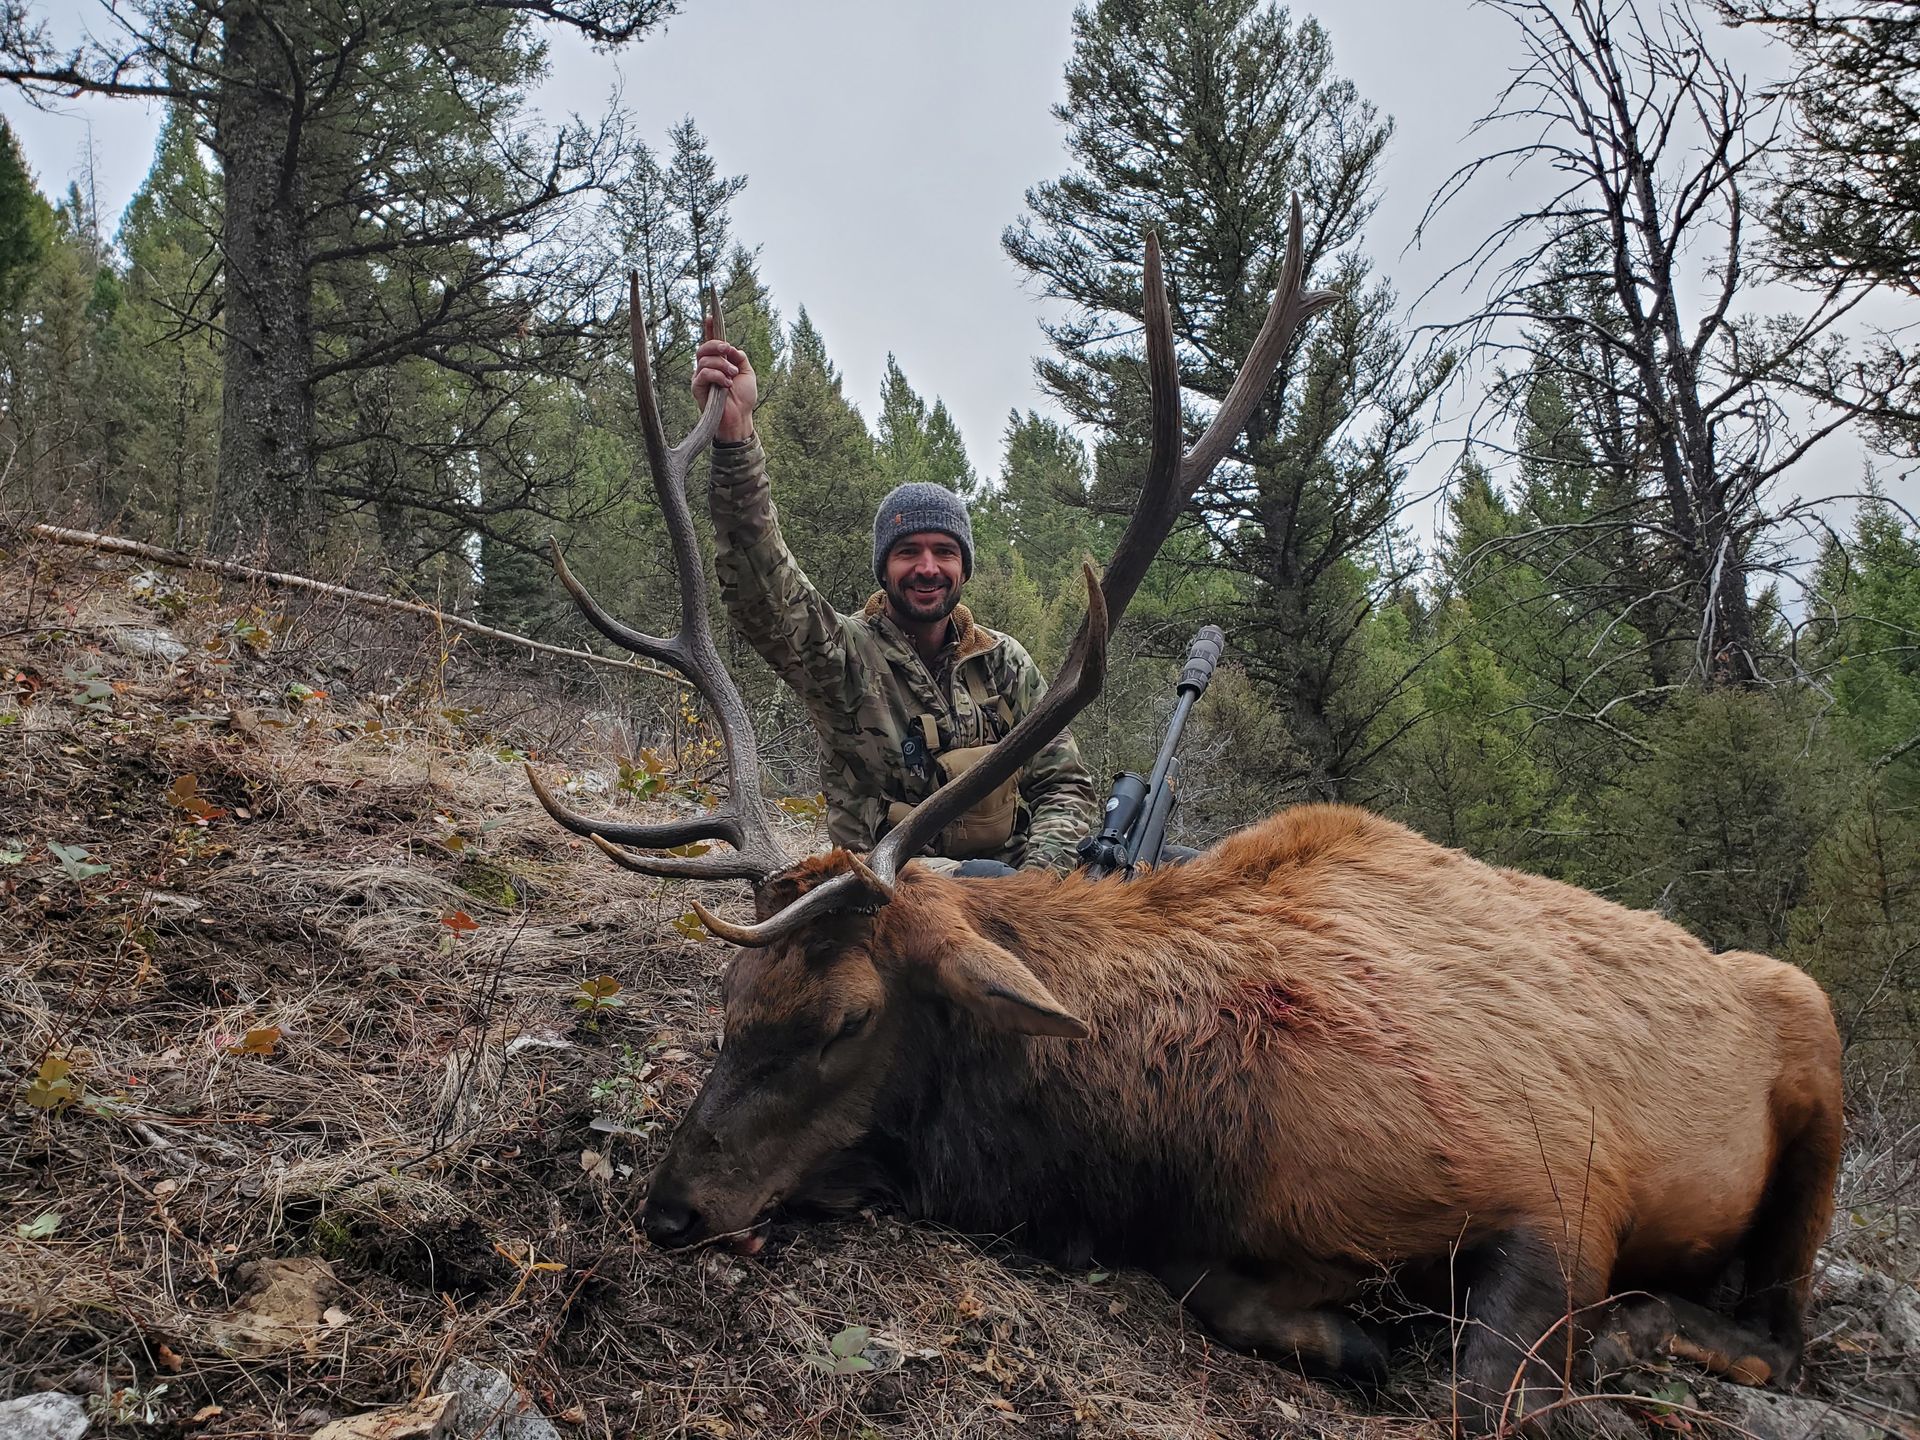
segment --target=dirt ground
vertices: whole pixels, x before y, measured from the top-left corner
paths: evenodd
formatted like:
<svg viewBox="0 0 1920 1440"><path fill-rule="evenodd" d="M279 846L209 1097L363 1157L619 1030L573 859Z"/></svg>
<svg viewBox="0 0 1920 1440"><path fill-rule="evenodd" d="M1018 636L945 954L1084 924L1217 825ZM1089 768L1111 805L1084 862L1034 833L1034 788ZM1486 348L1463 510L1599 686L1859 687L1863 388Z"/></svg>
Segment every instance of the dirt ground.
<svg viewBox="0 0 1920 1440"><path fill-rule="evenodd" d="M624 874L554 826L531 799L519 766L529 756L571 783L582 807L698 806L711 758L696 731L660 735L653 754L624 749L627 714L659 733L673 690L636 691L358 615L51 548L12 545L0 565L0 1398L55 1388L86 1396L101 1431L224 1439L307 1435L331 1419L419 1396L454 1357L476 1357L508 1371L567 1436L692 1436L1425 1437L1447 1433L1446 1329L1403 1352L1393 1384L1366 1402L1214 1347L1155 1282L1127 1272L1063 1272L1006 1248L877 1212L806 1228L782 1223L762 1255L656 1253L635 1226L644 1180L710 1059L724 948L688 921L686 888ZM1809 1413L1912 1436L1916 1358L1875 1327L1910 1270L1817 1318ZM1679 1364L1652 1375L1630 1417L1649 1433L1727 1433L1724 1387ZM1897 1261L1913 1214L1865 1204L1842 1218ZM793 823L796 854L816 843L804 815Z"/></svg>

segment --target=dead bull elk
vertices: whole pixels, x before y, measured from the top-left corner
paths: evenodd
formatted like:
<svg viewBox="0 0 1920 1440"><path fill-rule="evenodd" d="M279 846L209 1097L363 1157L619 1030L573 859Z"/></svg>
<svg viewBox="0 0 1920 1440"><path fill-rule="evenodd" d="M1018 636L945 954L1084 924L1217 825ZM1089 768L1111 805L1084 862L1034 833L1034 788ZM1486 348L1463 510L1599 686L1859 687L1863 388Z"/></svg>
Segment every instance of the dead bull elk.
<svg viewBox="0 0 1920 1440"><path fill-rule="evenodd" d="M991 757L930 797L864 857L837 850L784 866L757 786L758 760L745 706L715 653L684 479L719 417L718 391L688 439L668 449L652 391L642 323L633 324L638 403L683 588L682 628L672 639L639 634L605 613L554 556L562 580L595 625L614 642L684 672L705 694L730 749L731 798L715 813L652 825L592 820L570 812L533 779L545 808L625 867L650 875L752 880L757 923L734 925L695 906L710 931L745 947L724 980L724 1049L651 1181L644 1227L662 1247L722 1238L756 1251L775 1206L879 1182L915 1212L970 1232L1006 1235L1062 1261L1129 1262L1153 1269L1228 1344L1362 1378L1380 1370L1380 1349L1339 1307L1385 1267L1466 1296L1460 1383L1482 1426L1559 1394L1572 1336L1603 1298L1634 1286L1703 1298L1729 1273L1743 1285L1742 1327L1705 1346L1744 1378L1789 1377L1798 1365L1812 1264L1829 1218L1842 1133L1837 1037L1824 993L1800 971L1757 954L1713 954L1678 927L1563 884L1486 866L1355 808L1303 805L1231 837L1189 864L1126 882L1027 873L994 881L949 878L906 864L934 835L1054 737L1101 688L1107 639L1177 515L1226 452L1302 321L1337 297L1303 290L1298 205L1284 277L1251 354L1212 424L1187 454L1158 248L1149 238L1145 278L1153 460L1138 509L1101 581L1087 568L1089 612L1058 679ZM718 838L732 849L695 856L633 853Z"/></svg>

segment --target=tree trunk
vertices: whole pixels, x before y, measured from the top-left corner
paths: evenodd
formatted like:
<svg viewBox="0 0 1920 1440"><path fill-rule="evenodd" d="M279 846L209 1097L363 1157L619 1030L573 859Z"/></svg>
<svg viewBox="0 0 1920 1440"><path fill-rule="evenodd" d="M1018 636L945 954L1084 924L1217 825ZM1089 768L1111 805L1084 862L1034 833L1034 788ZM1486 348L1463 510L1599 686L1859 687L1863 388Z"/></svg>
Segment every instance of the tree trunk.
<svg viewBox="0 0 1920 1440"><path fill-rule="evenodd" d="M303 564L317 545L319 519L314 464L314 410L311 384L312 338L307 273L306 195L299 157L300 100L288 59L273 31L267 0L241 0L227 8L224 71L216 125L224 182L225 345L218 481L209 543L216 554L255 550L277 565Z"/></svg>

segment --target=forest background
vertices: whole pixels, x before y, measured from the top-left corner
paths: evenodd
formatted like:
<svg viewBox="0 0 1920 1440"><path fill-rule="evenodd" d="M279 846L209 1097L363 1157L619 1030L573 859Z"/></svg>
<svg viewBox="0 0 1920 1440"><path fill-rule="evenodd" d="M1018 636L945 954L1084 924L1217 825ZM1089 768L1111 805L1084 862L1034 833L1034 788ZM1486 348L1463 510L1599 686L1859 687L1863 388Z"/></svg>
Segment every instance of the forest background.
<svg viewBox="0 0 1920 1440"><path fill-rule="evenodd" d="M730 208L744 187L690 118L650 144L618 110L555 127L527 109L556 35L647 46L672 7L652 0L314 0L134 0L122 28L75 47L28 7L0 6L0 74L28 98L85 92L167 104L148 180L107 236L82 185L45 196L9 134L0 146L0 493L6 523L63 522L413 595L519 634L570 641L578 628L539 551L553 533L590 586L635 620L670 614L676 596L641 456L625 337L625 274L638 272L670 431L685 430L699 294L710 285L763 376L759 421L788 538L818 585L848 608L871 588L867 532L879 495L907 479L949 484L973 505L980 558L968 600L1052 667L1078 624L1075 566L1113 541L1143 467L1138 262L1146 227L1162 234L1193 430L1223 392L1272 291L1290 193L1304 201L1310 280L1349 297L1303 337L1133 605L1105 698L1075 729L1102 773L1151 760L1178 658L1199 623L1227 629L1230 656L1190 734L1182 826L1202 842L1284 804L1327 797L1373 806L1441 842L1666 913L1717 947L1761 948L1806 966L1833 991L1864 1101L1907 1099L1920 1006L1920 527L1904 504L1920 442L1911 324L1920 287L1920 6L1864 0L1838 12L1793 0L1684 4L1488 0L1521 37L1526 63L1473 136L1481 159L1436 182L1435 213L1471 212L1485 244L1459 258L1475 309L1459 323L1415 325L1367 247L1391 121L1349 82L1312 15L1250 0L1101 0L1078 11L1059 115L1071 164L1007 217L1004 251L1052 305L1036 372L1052 407L1009 414L996 469L977 467L948 408L889 360L876 415L862 415L807 310L771 293ZM813 790L812 741L790 696L739 646L729 656L770 746L775 789ZM1845 433L1872 457L1858 496L1808 500L1796 480L1817 443ZM1793 62L1782 84L1751 86L1727 57L1735 23L1776 35ZM1440 415L1453 417L1438 533L1409 523L1413 471L1434 465ZM636 751L677 722L664 690L629 695ZM1539 176L1525 210L1491 180Z"/></svg>

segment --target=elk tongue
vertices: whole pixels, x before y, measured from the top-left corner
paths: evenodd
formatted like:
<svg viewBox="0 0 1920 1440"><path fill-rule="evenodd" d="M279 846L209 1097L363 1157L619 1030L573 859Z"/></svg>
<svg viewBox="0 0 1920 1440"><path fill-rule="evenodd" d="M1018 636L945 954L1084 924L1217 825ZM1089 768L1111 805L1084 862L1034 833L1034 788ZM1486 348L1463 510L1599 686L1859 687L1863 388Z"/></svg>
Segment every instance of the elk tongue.
<svg viewBox="0 0 1920 1440"><path fill-rule="evenodd" d="M751 1229L728 1239L729 1248L735 1253L748 1256L757 1255L764 1249L768 1236L770 1222L762 1221Z"/></svg>

